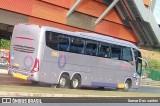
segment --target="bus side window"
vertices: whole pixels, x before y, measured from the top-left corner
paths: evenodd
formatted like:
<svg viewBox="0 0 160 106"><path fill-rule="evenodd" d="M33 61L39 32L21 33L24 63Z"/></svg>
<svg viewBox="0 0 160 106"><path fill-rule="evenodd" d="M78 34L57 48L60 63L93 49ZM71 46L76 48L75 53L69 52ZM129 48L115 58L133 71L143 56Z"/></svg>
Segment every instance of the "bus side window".
<svg viewBox="0 0 160 106"><path fill-rule="evenodd" d="M133 61L133 58L131 48L125 47L123 47L122 52L122 60L129 62Z"/></svg>
<svg viewBox="0 0 160 106"><path fill-rule="evenodd" d="M55 50L58 50L58 42L59 44L58 37L58 33L47 31L46 32L46 45L51 48Z"/></svg>
<svg viewBox="0 0 160 106"><path fill-rule="evenodd" d="M116 45L112 45L111 48L111 58L120 60L121 54L121 47Z"/></svg>
<svg viewBox="0 0 160 106"><path fill-rule="evenodd" d="M110 57L110 51L109 44L100 44L99 47L100 45L99 49L98 56L107 58Z"/></svg>
<svg viewBox="0 0 160 106"><path fill-rule="evenodd" d="M70 52L77 53L83 53L84 45L85 41L83 39L76 37L72 37L70 44Z"/></svg>
<svg viewBox="0 0 160 106"><path fill-rule="evenodd" d="M88 55L96 56L97 54L98 46L96 42L90 41L86 41L86 43L85 54Z"/></svg>
<svg viewBox="0 0 160 106"><path fill-rule="evenodd" d="M61 51L68 51L69 43L69 37L61 34L59 34L59 42L58 49Z"/></svg>

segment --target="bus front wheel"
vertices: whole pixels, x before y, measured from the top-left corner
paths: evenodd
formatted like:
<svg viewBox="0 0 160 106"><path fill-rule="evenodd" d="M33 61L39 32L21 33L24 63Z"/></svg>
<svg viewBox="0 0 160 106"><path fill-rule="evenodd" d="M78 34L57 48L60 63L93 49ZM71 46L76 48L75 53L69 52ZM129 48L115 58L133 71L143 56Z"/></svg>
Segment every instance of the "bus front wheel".
<svg viewBox="0 0 160 106"><path fill-rule="evenodd" d="M130 90L131 85L131 81L129 80L127 80L124 85L123 92L128 92L129 88Z"/></svg>
<svg viewBox="0 0 160 106"><path fill-rule="evenodd" d="M80 75L76 74L72 77L71 84L71 88L74 89L79 89L81 84L81 79Z"/></svg>
<svg viewBox="0 0 160 106"><path fill-rule="evenodd" d="M36 81L31 81L32 85L38 85L40 83Z"/></svg>
<svg viewBox="0 0 160 106"><path fill-rule="evenodd" d="M68 74L62 74L59 80L59 82L57 86L57 88L69 88L70 86L70 79Z"/></svg>

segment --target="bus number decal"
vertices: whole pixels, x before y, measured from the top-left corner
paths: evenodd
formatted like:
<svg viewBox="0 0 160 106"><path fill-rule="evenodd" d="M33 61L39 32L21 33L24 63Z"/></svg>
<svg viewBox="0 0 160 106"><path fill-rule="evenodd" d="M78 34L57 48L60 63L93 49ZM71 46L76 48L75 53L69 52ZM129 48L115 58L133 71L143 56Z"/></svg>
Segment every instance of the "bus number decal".
<svg viewBox="0 0 160 106"><path fill-rule="evenodd" d="M53 57L59 57L59 52L55 51L53 51L52 54Z"/></svg>
<svg viewBox="0 0 160 106"><path fill-rule="evenodd" d="M13 65L16 67L20 67L20 65L16 63Z"/></svg>

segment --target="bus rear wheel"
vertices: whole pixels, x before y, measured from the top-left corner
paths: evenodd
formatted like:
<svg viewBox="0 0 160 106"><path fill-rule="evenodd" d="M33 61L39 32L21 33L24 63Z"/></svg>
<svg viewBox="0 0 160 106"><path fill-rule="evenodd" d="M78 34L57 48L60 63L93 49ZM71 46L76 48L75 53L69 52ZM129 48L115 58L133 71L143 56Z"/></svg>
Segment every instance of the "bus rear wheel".
<svg viewBox="0 0 160 106"><path fill-rule="evenodd" d="M71 82L71 88L74 89L79 89L81 84L81 79L80 75L76 74L72 77Z"/></svg>
<svg viewBox="0 0 160 106"><path fill-rule="evenodd" d="M59 82L57 86L57 88L70 88L70 79L68 74L62 74L59 80Z"/></svg>

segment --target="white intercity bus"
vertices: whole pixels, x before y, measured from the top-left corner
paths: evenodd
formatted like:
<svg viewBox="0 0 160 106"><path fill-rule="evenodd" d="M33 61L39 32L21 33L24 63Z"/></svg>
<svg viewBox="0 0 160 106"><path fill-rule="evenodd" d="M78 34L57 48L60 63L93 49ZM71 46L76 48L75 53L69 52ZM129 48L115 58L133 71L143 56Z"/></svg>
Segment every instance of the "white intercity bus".
<svg viewBox="0 0 160 106"><path fill-rule="evenodd" d="M140 84L140 80L142 71L142 63L141 54L138 48L133 44L129 42L98 34L81 32L72 32L59 29L51 27L35 25L25 24L17 24L14 28L11 43L10 54L9 74L16 78L20 78L25 80L29 80L34 83L39 83L39 82L56 85L59 88L71 88L76 89L84 86L102 88L110 88L115 89L120 88L127 92L129 88L138 88Z"/></svg>

